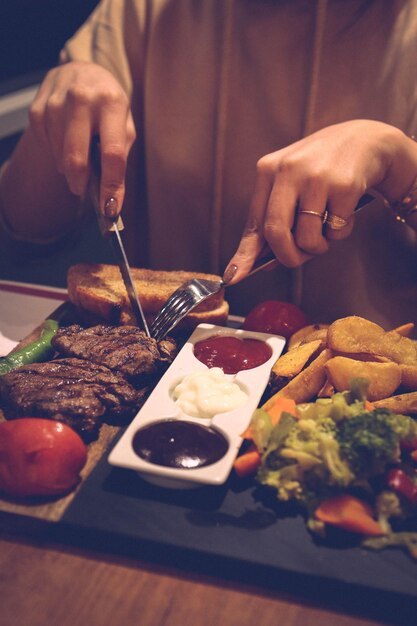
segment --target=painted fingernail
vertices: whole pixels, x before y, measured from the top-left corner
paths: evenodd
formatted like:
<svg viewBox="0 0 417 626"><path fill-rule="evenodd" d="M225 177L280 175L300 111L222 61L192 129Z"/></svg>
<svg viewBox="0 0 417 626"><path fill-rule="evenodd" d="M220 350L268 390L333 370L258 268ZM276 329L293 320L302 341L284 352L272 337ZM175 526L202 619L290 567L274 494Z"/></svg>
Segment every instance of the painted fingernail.
<svg viewBox="0 0 417 626"><path fill-rule="evenodd" d="M224 284L229 284L237 272L238 268L236 265L232 264L227 267L223 275L222 280Z"/></svg>
<svg viewBox="0 0 417 626"><path fill-rule="evenodd" d="M113 197L111 197L106 200L104 207L104 211L106 216L110 218L116 217L117 215L117 200Z"/></svg>

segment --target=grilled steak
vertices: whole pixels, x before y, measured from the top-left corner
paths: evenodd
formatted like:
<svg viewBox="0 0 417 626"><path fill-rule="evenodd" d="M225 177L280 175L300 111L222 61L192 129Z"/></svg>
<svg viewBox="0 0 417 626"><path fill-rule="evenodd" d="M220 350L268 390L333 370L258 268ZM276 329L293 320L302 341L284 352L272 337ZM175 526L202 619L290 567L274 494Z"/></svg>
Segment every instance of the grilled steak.
<svg viewBox="0 0 417 626"><path fill-rule="evenodd" d="M89 440L96 436L103 416L110 416L122 419L131 418L138 409L145 394L144 390L138 391L119 373L89 360L70 358L63 358L44 363L34 363L20 368L0 377L0 390L7 418L12 418L26 415L50 418L65 422L80 434L84 439Z"/></svg>
<svg viewBox="0 0 417 626"><path fill-rule="evenodd" d="M66 356L87 359L116 371L121 372L130 379L135 379L154 375L160 372L173 361L176 351L176 343L172 340L166 340L158 344L153 338L148 338L144 331L135 326L118 326L98 325L85 329L78 325L73 325L60 329L53 338L53 346L60 353Z"/></svg>

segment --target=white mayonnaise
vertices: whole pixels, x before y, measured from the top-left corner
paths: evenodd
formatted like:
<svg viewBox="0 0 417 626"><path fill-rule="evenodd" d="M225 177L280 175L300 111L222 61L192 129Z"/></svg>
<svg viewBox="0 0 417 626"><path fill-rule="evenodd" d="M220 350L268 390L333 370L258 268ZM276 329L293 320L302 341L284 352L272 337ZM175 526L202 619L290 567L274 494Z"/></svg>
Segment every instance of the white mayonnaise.
<svg viewBox="0 0 417 626"><path fill-rule="evenodd" d="M187 376L173 389L173 398L178 407L186 414L190 416L204 418L210 418L217 414L227 412L233 410L246 402L248 395L243 391L239 385L226 376L221 368L214 367L209 369L196 372Z"/></svg>

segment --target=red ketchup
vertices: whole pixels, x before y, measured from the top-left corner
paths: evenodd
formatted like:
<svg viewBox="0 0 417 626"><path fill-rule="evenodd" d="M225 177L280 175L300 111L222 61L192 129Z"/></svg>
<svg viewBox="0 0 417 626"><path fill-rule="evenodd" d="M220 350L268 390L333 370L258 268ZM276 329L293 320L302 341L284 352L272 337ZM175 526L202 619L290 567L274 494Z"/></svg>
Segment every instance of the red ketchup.
<svg viewBox="0 0 417 626"><path fill-rule="evenodd" d="M243 370L252 369L259 366L268 361L272 354L272 350L270 346L264 342L256 339L246 338L241 339L236 337L223 335L214 335L206 339L197 342L194 347L194 354L198 360L202 362L210 368L214 367L218 367L222 368L225 374L235 374Z"/></svg>

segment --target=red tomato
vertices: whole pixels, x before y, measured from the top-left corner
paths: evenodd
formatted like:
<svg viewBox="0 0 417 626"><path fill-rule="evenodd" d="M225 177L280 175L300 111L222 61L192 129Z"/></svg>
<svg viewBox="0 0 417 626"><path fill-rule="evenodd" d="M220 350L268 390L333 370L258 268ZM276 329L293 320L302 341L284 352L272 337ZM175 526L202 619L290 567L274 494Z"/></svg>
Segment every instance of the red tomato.
<svg viewBox="0 0 417 626"><path fill-rule="evenodd" d="M308 324L308 320L305 314L300 308L293 304L286 302L274 300L269 300L261 303L256 306L250 311L245 320L242 327L246 330L275 334L288 338L295 332Z"/></svg>
<svg viewBox="0 0 417 626"><path fill-rule="evenodd" d="M0 423L0 490L11 496L41 496L58 495L67 492L79 482L79 472L86 463L87 455L87 447L77 433L65 424L53 420L25 417Z"/></svg>

